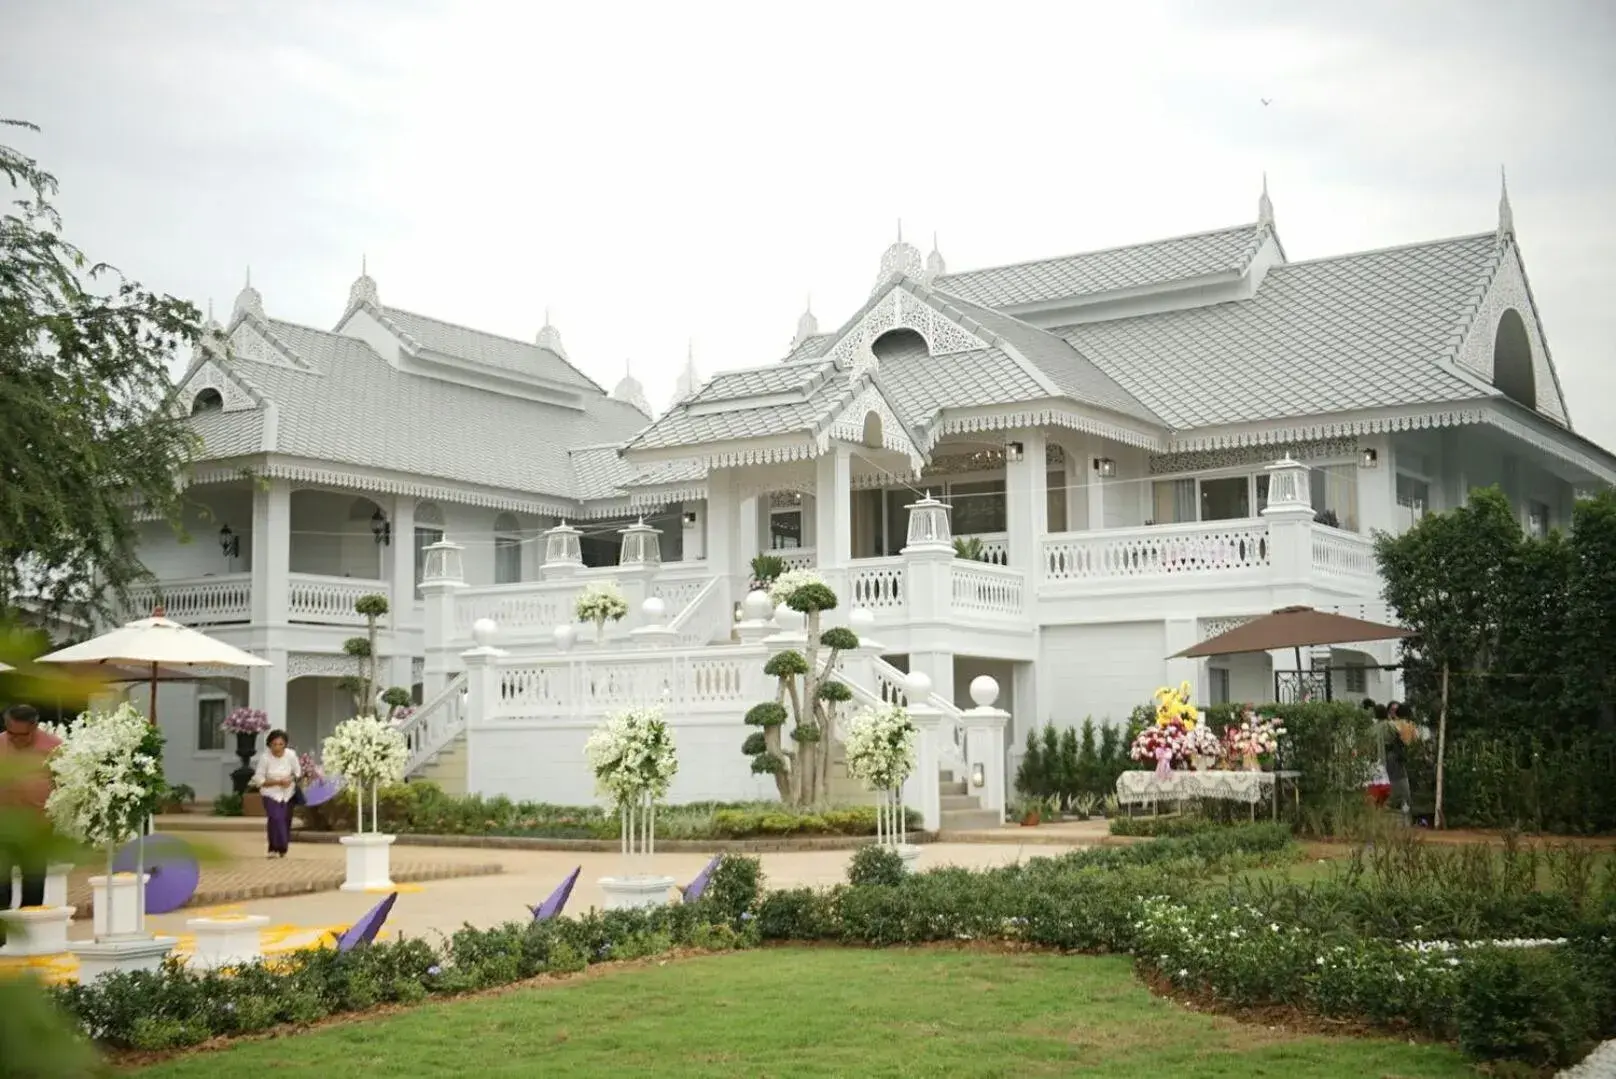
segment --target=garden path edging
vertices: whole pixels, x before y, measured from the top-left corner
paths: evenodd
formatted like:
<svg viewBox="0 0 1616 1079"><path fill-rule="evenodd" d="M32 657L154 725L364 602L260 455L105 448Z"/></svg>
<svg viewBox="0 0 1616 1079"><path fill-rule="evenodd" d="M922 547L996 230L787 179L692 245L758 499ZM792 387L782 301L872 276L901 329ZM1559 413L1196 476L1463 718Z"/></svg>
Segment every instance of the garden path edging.
<svg viewBox="0 0 1616 1079"><path fill-rule="evenodd" d="M732 853L757 854L856 849L876 842L875 836L807 836L737 839L719 839L657 840L656 851L669 853ZM451 847L545 851L569 851L615 853L621 851L619 840L472 835L437 835L398 833L394 846ZM300 831L294 831L294 840L313 843L337 843L348 833ZM909 842L919 844L938 842L937 834L932 832L910 832Z"/></svg>

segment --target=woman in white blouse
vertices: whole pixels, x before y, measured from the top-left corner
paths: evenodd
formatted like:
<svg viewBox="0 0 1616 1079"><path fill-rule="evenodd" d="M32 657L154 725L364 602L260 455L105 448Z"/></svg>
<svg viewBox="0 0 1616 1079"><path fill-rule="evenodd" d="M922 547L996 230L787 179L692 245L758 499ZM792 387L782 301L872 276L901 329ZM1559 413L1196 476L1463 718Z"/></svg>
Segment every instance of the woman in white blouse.
<svg viewBox="0 0 1616 1079"><path fill-rule="evenodd" d="M301 768L297 753L289 748L287 736L283 730L276 729L270 732L266 741L266 749L259 757L251 785L260 791L266 815L269 857L285 857L289 847L293 801L301 775Z"/></svg>

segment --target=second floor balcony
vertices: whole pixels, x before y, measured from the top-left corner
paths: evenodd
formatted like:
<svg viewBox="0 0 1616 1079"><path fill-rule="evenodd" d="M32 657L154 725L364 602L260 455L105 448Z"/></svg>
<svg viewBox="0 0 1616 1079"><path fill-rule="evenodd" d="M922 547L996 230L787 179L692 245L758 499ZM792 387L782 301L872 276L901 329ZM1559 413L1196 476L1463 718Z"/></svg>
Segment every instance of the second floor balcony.
<svg viewBox="0 0 1616 1079"><path fill-rule="evenodd" d="M159 585L136 588L131 594L130 617L140 617L161 604L169 618L197 628L252 624L254 617L254 575L244 572L160 581ZM369 594L389 595L390 586L388 581L290 572L286 580L288 623L333 626L362 626L366 620L355 611L356 601Z"/></svg>

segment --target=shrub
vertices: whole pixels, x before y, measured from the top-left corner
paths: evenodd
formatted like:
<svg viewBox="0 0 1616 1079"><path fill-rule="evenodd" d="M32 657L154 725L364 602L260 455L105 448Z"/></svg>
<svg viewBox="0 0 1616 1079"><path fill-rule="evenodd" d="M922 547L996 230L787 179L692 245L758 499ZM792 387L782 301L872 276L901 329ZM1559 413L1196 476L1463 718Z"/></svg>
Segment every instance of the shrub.
<svg viewBox="0 0 1616 1079"><path fill-rule="evenodd" d="M1188 836L1229 826L1218 821L1194 814L1181 814L1164 816L1116 817L1109 822L1109 834L1120 836L1151 837L1179 837Z"/></svg>
<svg viewBox="0 0 1616 1079"><path fill-rule="evenodd" d="M755 914L762 894L765 879L759 858L736 855L724 855L714 870L701 901L709 904L724 919L733 924L748 920Z"/></svg>
<svg viewBox="0 0 1616 1079"><path fill-rule="evenodd" d="M903 861L897 851L885 845L867 845L856 850L849 862L848 875L849 884L858 885L873 884L886 885L896 885L902 883L907 874Z"/></svg>
<svg viewBox="0 0 1616 1079"><path fill-rule="evenodd" d="M1483 948L1465 956L1455 1005L1459 1045L1465 1053L1483 1060L1505 1059L1520 1060L1536 1065L1562 1065L1580 1059L1610 1016L1594 1011L1604 1002L1597 986L1586 980L1583 968L1559 948Z"/></svg>
<svg viewBox="0 0 1616 1079"><path fill-rule="evenodd" d="M238 817L244 815L243 796L233 792L218 795L213 802L212 812L213 816L230 817Z"/></svg>

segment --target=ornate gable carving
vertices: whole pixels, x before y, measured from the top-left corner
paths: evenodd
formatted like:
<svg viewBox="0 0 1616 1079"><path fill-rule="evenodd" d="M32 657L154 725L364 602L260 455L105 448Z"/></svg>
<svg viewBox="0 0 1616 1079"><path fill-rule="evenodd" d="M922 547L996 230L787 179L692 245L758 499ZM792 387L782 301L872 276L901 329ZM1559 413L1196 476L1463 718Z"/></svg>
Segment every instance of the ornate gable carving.
<svg viewBox="0 0 1616 1079"><path fill-rule="evenodd" d="M1506 311L1512 308L1519 313L1525 326L1532 353L1532 365L1538 411L1563 424L1569 424L1566 409L1550 361L1517 252L1512 246L1504 254L1496 272L1488 285L1455 360L1459 366L1477 375L1491 384L1494 377L1494 347L1500 321Z"/></svg>
<svg viewBox="0 0 1616 1079"><path fill-rule="evenodd" d="M243 358L262 363L288 367L298 367L289 354L280 346L248 320L244 320L235 327L228 339L229 347L233 353Z"/></svg>
<svg viewBox="0 0 1616 1079"><path fill-rule="evenodd" d="M1356 437L1342 437L1276 445L1239 446L1151 455L1148 470L1153 476L1205 471L1251 464L1267 464L1286 454L1299 461L1355 456L1358 448Z"/></svg>
<svg viewBox="0 0 1616 1079"><path fill-rule="evenodd" d="M873 411L880 417L882 448L904 455L918 468L921 461L920 452L901 421L874 384L866 386L837 414L828 431L832 439L858 444L863 443L865 418Z"/></svg>
<svg viewBox="0 0 1616 1079"><path fill-rule="evenodd" d="M216 363L209 361L199 368L187 382L182 399L178 404L180 411L187 415L196 396L205 390L212 389L219 393L224 403L224 411L228 412L253 410L258 406L251 396L233 379L227 376Z"/></svg>
<svg viewBox="0 0 1616 1079"><path fill-rule="evenodd" d="M841 369L851 369L854 378L866 370L875 370L879 365L870 347L881 335L895 329L909 329L924 337L933 356L988 347L986 342L966 331L900 286L895 286L853 327L825 353Z"/></svg>

